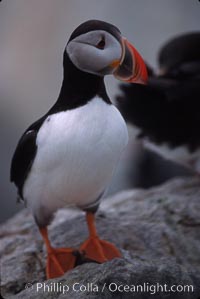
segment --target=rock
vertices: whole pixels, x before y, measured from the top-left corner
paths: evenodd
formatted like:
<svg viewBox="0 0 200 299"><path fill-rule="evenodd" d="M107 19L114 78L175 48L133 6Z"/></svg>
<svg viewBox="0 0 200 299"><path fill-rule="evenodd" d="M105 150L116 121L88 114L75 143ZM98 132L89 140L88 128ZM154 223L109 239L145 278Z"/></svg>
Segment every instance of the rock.
<svg viewBox="0 0 200 299"><path fill-rule="evenodd" d="M72 271L60 278L43 283L31 285L29 285L29 289L22 292L15 296L10 297L10 299L19 298L33 299L38 298L74 298L72 299L81 298L148 298L154 293L154 298L162 298L162 287L164 288L165 284L168 283L168 287L171 285L188 285L193 286L194 282L191 276L186 272L177 264L172 265L168 260L162 259L158 262L145 260L133 255L132 258L118 259L113 260L102 265L96 264L85 264L76 268ZM192 298L189 293L177 293L175 296L167 298ZM135 290L136 286L143 286L146 284L146 290L143 294L140 292L140 288L138 288L138 294ZM156 294L156 288L158 289Z"/></svg>
<svg viewBox="0 0 200 299"><path fill-rule="evenodd" d="M198 178L183 178L172 180L161 186L147 190L132 190L122 192L103 201L97 216L97 225L99 234L102 239L106 239L116 244L122 251L123 258L113 260L103 264L87 263L79 266L57 279L45 281L45 249L37 228L32 217L26 209L19 213L0 227L1 246L0 251L1 256L2 290L2 296L9 299L22 298L60 298L113 298L150 298L153 293L152 298L200 298L200 182ZM87 229L83 212L63 209L59 211L49 229L51 239L54 246L69 246L78 247L87 236ZM168 291L171 286L179 288L176 292ZM163 292L166 286L168 292ZM188 286L189 290L182 291ZM142 287L146 289L141 292ZM139 288L138 292L134 288Z"/></svg>

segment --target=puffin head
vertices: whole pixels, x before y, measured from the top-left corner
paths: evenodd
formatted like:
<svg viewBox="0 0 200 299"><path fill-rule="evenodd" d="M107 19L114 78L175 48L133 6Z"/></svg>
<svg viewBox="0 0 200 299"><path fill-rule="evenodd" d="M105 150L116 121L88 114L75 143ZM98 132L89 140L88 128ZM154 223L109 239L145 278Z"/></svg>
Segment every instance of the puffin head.
<svg viewBox="0 0 200 299"><path fill-rule="evenodd" d="M200 32L189 32L187 33L181 34L172 38L163 45L159 51L158 56L159 71L159 75L165 75L177 77L178 76L182 76L187 73L191 75L196 73L199 74L200 66L200 50L199 52L200 44Z"/></svg>
<svg viewBox="0 0 200 299"><path fill-rule="evenodd" d="M81 71L102 77L109 74L113 74L118 79L126 82L145 83L147 80L147 73L145 64L141 56L129 41L122 36L118 28L111 24L97 20L90 20L79 25L72 34L67 44L65 51L74 66Z"/></svg>

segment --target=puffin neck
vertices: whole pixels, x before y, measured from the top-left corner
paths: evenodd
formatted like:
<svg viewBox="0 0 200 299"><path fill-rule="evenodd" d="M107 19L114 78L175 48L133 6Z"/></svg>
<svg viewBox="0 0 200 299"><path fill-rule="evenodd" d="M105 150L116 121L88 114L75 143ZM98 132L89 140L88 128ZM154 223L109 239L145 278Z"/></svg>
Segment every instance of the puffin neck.
<svg viewBox="0 0 200 299"><path fill-rule="evenodd" d="M104 78L99 76L87 73L82 71L75 67L69 58L67 54L64 54L64 76L60 94L56 103L56 107L60 110L66 110L73 109L86 104L89 101L96 96L100 96L105 102L110 103L111 102L106 92Z"/></svg>

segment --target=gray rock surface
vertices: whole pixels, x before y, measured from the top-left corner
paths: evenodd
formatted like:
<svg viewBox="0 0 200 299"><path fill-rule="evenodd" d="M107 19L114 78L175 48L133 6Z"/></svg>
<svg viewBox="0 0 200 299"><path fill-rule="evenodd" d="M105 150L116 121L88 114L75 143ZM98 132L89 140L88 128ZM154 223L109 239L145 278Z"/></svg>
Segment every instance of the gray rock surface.
<svg viewBox="0 0 200 299"><path fill-rule="evenodd" d="M89 263L81 265L57 279L45 281L45 248L32 217L26 209L19 213L0 227L1 244L0 248L1 262L1 290L3 298L25 298L29 299L42 298L90 298L182 298L200 299L200 178L184 178L170 181L162 186L146 190L125 191L103 201L97 216L97 225L99 234L102 239L106 239L114 243L122 250L123 258L113 260L103 264ZM87 236L87 229L83 212L63 209L59 211L49 229L51 239L54 246L69 246L78 247ZM177 285L179 291L173 292L168 289L174 284L173 291ZM167 288L168 292L164 292L161 288ZM140 292L142 286L146 288ZM83 289L79 291L81 284ZM188 291L186 285L190 286Z"/></svg>

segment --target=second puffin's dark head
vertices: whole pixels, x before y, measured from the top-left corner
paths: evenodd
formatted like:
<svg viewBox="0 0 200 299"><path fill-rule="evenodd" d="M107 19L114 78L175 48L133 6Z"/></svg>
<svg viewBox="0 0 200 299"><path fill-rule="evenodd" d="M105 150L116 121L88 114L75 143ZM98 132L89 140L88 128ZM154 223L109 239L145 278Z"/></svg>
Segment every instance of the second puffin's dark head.
<svg viewBox="0 0 200 299"><path fill-rule="evenodd" d="M161 74L166 74L171 72L177 69L182 65L187 63L196 62L200 62L200 32L190 32L192 33L188 33L182 34L171 39L162 46L159 52L158 59Z"/></svg>
<svg viewBox="0 0 200 299"><path fill-rule="evenodd" d="M128 82L133 82L144 83L147 79L146 68L142 58L137 51L121 34L118 28L111 24L102 21L94 20L90 20L77 27L72 34L67 44L65 51L71 61L76 68L84 72L93 74L99 76L103 76L108 74L112 74L119 79Z"/></svg>

